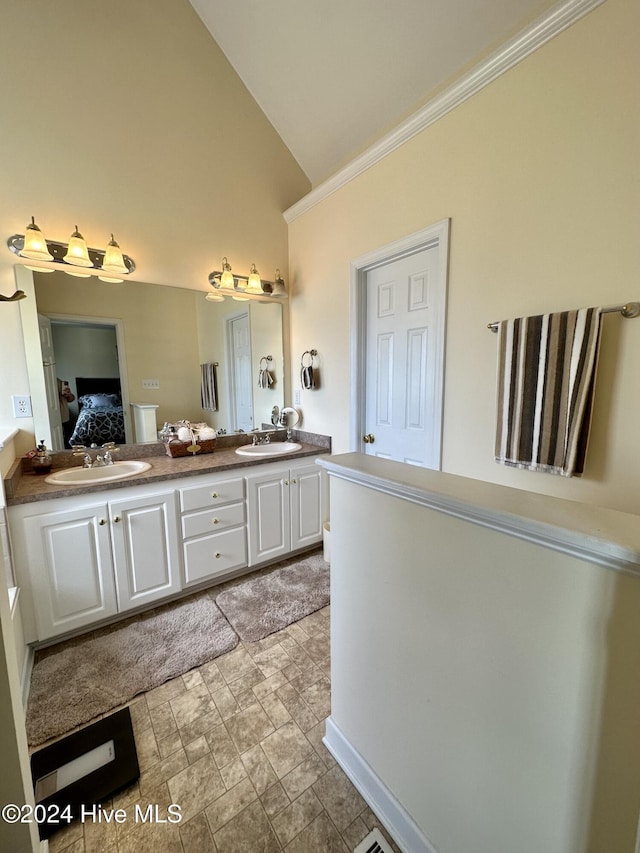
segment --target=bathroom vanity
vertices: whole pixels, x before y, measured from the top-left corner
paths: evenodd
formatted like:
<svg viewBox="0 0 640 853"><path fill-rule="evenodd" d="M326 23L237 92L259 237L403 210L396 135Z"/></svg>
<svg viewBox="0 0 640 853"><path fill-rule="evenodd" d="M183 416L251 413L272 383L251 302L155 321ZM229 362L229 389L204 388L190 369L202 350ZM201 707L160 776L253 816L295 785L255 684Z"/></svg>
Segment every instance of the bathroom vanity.
<svg viewBox="0 0 640 853"><path fill-rule="evenodd" d="M77 488L50 486L36 476L24 474L7 500L15 570L20 588L26 641L42 643L107 622L271 562L320 543L328 511L327 474L314 463L317 456L330 451L328 447L304 443L295 454L269 459L240 457L231 446L201 457L176 459L160 456L146 457L152 468L127 480Z"/></svg>

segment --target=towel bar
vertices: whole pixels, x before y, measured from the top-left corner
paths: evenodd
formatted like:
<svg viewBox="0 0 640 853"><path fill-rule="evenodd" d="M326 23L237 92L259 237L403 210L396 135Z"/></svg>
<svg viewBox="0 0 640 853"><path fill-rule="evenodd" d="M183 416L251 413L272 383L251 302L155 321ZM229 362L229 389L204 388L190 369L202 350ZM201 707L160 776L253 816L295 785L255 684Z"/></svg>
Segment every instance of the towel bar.
<svg viewBox="0 0 640 853"><path fill-rule="evenodd" d="M600 309L602 313L615 313L620 312L624 318L634 318L640 315L640 303L636 302L629 302L623 305L613 306ZM497 332L499 327L499 322L495 322L487 324L487 328L494 332Z"/></svg>

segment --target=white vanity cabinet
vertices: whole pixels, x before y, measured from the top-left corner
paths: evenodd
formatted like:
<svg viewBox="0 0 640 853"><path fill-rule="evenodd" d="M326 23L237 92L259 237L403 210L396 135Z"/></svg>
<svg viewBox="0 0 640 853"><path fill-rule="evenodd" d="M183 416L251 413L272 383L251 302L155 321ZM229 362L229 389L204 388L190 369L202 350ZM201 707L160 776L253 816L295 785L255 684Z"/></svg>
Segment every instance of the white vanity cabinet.
<svg viewBox="0 0 640 853"><path fill-rule="evenodd" d="M281 557L321 541L327 505L326 474L312 461L286 467L270 466L261 473L247 476L247 485L249 560L251 566Z"/></svg>
<svg viewBox="0 0 640 853"><path fill-rule="evenodd" d="M23 615L27 642L42 642L86 629L128 612L168 600L186 590L198 588L252 566L266 563L322 542L323 523L327 517L328 493L326 472L315 464L315 456L291 460L173 479L86 494L70 495L9 506L8 511L17 582L23 591Z"/></svg>
<svg viewBox="0 0 640 853"><path fill-rule="evenodd" d="M185 587L229 572L247 565L246 527L244 497L244 480L241 476L230 479L212 478L193 486L180 489L180 497Z"/></svg>
<svg viewBox="0 0 640 853"><path fill-rule="evenodd" d="M176 498L173 492L114 500L75 509L64 509L27 517L24 521L26 559L33 598L37 637L41 641L76 630L179 592L181 587Z"/></svg>

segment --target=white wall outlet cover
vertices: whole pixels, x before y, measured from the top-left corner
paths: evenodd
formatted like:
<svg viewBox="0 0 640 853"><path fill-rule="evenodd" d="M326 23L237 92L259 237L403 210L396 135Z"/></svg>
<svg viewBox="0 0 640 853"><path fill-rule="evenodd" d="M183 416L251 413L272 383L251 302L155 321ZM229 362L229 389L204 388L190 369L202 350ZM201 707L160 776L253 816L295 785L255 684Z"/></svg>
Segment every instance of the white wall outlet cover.
<svg viewBox="0 0 640 853"><path fill-rule="evenodd" d="M19 418L28 417L32 417L32 410L31 399L29 395L14 395L12 398L14 417Z"/></svg>

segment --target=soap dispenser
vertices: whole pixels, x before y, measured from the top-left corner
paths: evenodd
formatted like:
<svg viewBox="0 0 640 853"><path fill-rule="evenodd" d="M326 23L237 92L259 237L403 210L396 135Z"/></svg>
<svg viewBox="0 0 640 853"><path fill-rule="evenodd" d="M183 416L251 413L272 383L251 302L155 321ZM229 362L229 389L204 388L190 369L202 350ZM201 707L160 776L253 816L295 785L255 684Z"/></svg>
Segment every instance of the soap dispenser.
<svg viewBox="0 0 640 853"><path fill-rule="evenodd" d="M52 466L52 461L51 456L43 440L42 439L36 448L36 453L31 461L33 473L40 474L46 474L50 473Z"/></svg>

